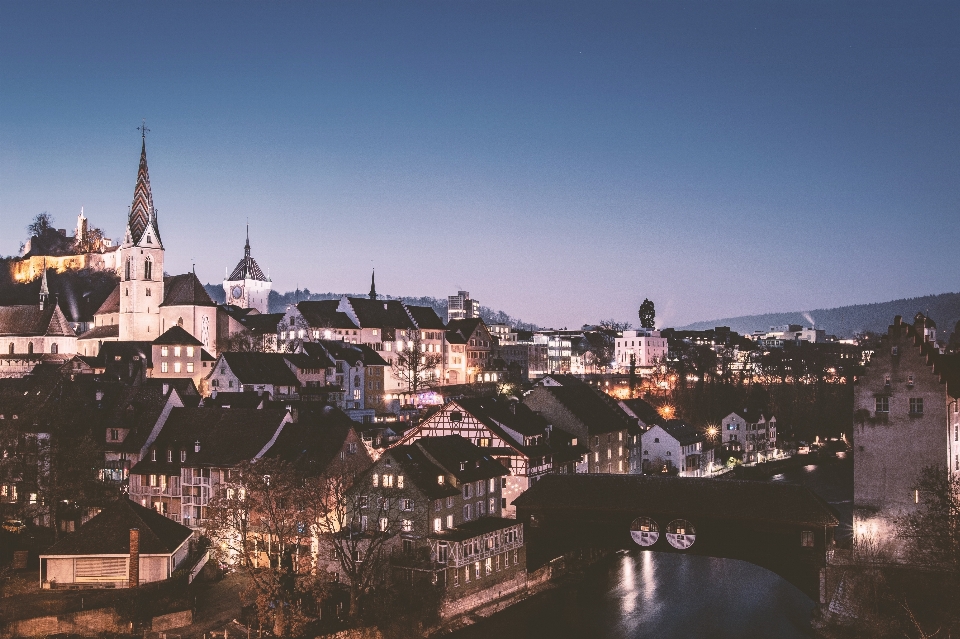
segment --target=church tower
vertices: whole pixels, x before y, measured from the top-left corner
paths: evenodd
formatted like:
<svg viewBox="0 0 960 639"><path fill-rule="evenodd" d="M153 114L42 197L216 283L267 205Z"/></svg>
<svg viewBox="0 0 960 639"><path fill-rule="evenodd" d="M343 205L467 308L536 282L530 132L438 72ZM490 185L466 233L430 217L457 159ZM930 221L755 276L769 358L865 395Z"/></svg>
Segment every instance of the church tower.
<svg viewBox="0 0 960 639"><path fill-rule="evenodd" d="M230 275L224 280L223 285L226 297L226 303L243 308L255 309L260 313L267 313L269 293L272 287L272 283L269 277L265 276L255 260L251 255L251 249L249 239L249 226L248 224L244 256Z"/></svg>
<svg viewBox="0 0 960 639"><path fill-rule="evenodd" d="M120 248L120 291L119 340L124 341L152 341L160 335L160 306L164 299L164 250L159 233L156 211L153 205L145 147L145 134L147 130L145 125L142 129L142 148L133 201L130 210L124 238Z"/></svg>

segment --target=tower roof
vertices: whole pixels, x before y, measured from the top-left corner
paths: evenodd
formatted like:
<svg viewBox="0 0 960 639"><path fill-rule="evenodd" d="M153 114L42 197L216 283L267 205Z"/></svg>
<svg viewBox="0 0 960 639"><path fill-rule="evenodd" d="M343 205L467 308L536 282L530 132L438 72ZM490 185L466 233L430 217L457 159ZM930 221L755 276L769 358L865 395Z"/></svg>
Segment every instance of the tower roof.
<svg viewBox="0 0 960 639"><path fill-rule="evenodd" d="M269 281L251 254L249 238L249 225L247 228L247 235L243 258L239 263L227 279L227 281L238 281L246 279L260 281Z"/></svg>
<svg viewBox="0 0 960 639"><path fill-rule="evenodd" d="M158 246L162 246L152 198L145 147L145 136L144 134L138 172L133 201L131 207L128 220L128 231L130 239L133 244L139 244L148 228L152 228Z"/></svg>

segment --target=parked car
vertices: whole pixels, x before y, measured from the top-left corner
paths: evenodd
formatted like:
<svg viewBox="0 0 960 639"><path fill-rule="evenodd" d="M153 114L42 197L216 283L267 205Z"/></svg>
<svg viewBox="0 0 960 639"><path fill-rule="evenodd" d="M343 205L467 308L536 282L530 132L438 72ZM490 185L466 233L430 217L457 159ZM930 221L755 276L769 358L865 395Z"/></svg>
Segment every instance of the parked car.
<svg viewBox="0 0 960 639"><path fill-rule="evenodd" d="M3 521L2 528L9 532L16 533L20 533L24 531L26 527L22 521L15 519L7 519Z"/></svg>

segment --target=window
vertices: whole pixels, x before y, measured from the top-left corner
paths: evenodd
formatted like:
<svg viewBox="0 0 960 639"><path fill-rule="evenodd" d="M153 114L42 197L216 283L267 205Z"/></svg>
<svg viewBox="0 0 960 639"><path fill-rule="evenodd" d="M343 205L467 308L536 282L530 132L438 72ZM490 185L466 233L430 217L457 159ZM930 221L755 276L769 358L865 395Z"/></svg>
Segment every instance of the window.
<svg viewBox="0 0 960 639"><path fill-rule="evenodd" d="M814 535L813 531L801 531L801 547L814 547Z"/></svg>
<svg viewBox="0 0 960 639"><path fill-rule="evenodd" d="M193 373L194 371L194 362L187 362L186 367L187 372L189 373Z"/></svg>
<svg viewBox="0 0 960 639"><path fill-rule="evenodd" d="M173 451L169 450L167 452L167 462L170 463L173 461L172 452Z"/></svg>
<svg viewBox="0 0 960 639"><path fill-rule="evenodd" d="M180 455L180 459L181 463L182 463L186 461L186 450L181 450Z"/></svg>
<svg viewBox="0 0 960 639"><path fill-rule="evenodd" d="M923 398L910 398L909 403L909 411L911 415L922 415L924 411L923 410Z"/></svg>
<svg viewBox="0 0 960 639"><path fill-rule="evenodd" d="M654 441L654 443L659 443L660 441L660 439L659 438L655 438Z"/></svg>
<svg viewBox="0 0 960 639"><path fill-rule="evenodd" d="M388 528L388 519L385 517L381 517L379 520L379 530L382 532L386 532Z"/></svg>
<svg viewBox="0 0 960 639"><path fill-rule="evenodd" d="M472 497L472 484L463 484L463 498L468 499Z"/></svg>
<svg viewBox="0 0 960 639"><path fill-rule="evenodd" d="M885 396L880 397L876 397L876 401L875 403L876 409L876 413L889 413L889 398Z"/></svg>
<svg viewBox="0 0 960 639"><path fill-rule="evenodd" d="M144 280L152 280L152 260L148 257L144 263Z"/></svg>
<svg viewBox="0 0 960 639"><path fill-rule="evenodd" d="M387 488L389 487L393 487L394 483L394 479L393 475L387 474L383 474L383 487Z"/></svg>
<svg viewBox="0 0 960 639"><path fill-rule="evenodd" d="M490 574L492 573L493 569L492 562L492 558L487 557L485 561L485 574L489 575Z"/></svg>
<svg viewBox="0 0 960 639"><path fill-rule="evenodd" d="M375 473L372 477L372 484L375 488L379 486L379 475Z"/></svg>
<svg viewBox="0 0 960 639"><path fill-rule="evenodd" d="M438 532L442 530L442 522L441 518L437 517L436 519L435 517L433 524L433 528L435 532Z"/></svg>
<svg viewBox="0 0 960 639"><path fill-rule="evenodd" d="M454 505L454 499L451 495L446 498L446 507L451 509Z"/></svg>
<svg viewBox="0 0 960 639"><path fill-rule="evenodd" d="M491 514L494 514L496 509L497 499L495 498L490 498L489 501L489 511L487 511Z"/></svg>
<svg viewBox="0 0 960 639"><path fill-rule="evenodd" d="M179 361L174 363L174 372L176 373L180 373L182 364Z"/></svg>
<svg viewBox="0 0 960 639"><path fill-rule="evenodd" d="M477 496L481 496L484 495L485 481L481 480L476 483L476 492Z"/></svg>
<svg viewBox="0 0 960 639"><path fill-rule="evenodd" d="M454 527L454 516L452 515L447 515L446 520L446 527L449 529Z"/></svg>
<svg viewBox="0 0 960 639"><path fill-rule="evenodd" d="M359 508L364 509L368 507L368 496L364 495L361 495L359 499Z"/></svg>
<svg viewBox="0 0 960 639"><path fill-rule="evenodd" d="M474 569L475 578L478 579L481 577L481 562L478 561L474 563Z"/></svg>
<svg viewBox="0 0 960 639"><path fill-rule="evenodd" d="M118 441L119 439L119 430L117 429L111 429L110 432L110 439L113 441Z"/></svg>
<svg viewBox="0 0 960 639"><path fill-rule="evenodd" d="M489 487L488 489L491 494L495 492L496 492L497 484L497 479L492 477L489 481Z"/></svg>
<svg viewBox="0 0 960 639"><path fill-rule="evenodd" d="M476 503L476 515L477 517L481 517L485 514L484 509L484 503L483 501Z"/></svg>
<svg viewBox="0 0 960 639"><path fill-rule="evenodd" d="M468 521L472 519L472 508L470 504L463 505L463 517L464 521Z"/></svg>
<svg viewBox="0 0 960 639"><path fill-rule="evenodd" d="M401 499L400 504L401 510L409 512L414 510L414 503L412 499Z"/></svg>
<svg viewBox="0 0 960 639"><path fill-rule="evenodd" d="M443 485L444 483L444 476L442 475L438 475L437 478L437 482L439 485Z"/></svg>

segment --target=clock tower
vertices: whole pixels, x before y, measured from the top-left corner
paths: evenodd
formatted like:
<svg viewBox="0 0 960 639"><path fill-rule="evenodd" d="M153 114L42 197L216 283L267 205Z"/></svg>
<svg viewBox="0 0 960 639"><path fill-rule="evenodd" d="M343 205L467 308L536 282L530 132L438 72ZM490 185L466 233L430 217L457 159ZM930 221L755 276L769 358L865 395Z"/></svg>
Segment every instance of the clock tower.
<svg viewBox="0 0 960 639"><path fill-rule="evenodd" d="M268 299L272 284L270 278L264 275L258 264L251 255L249 239L249 227L247 227L247 237L244 252L244 256L230 275L224 280L223 285L227 304L245 308L255 309L261 313L268 313Z"/></svg>

